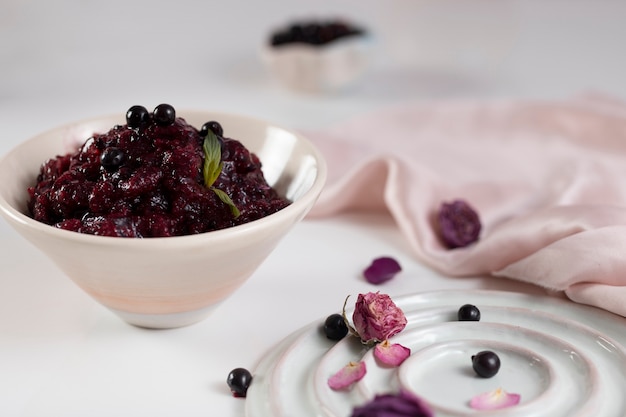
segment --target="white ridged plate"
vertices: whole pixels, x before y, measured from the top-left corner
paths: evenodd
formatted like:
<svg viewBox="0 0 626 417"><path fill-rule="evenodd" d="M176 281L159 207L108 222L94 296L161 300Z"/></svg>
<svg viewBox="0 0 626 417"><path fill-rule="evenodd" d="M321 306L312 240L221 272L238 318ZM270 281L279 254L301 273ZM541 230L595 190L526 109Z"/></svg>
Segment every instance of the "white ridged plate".
<svg viewBox="0 0 626 417"><path fill-rule="evenodd" d="M438 291L393 298L397 305L403 309L408 320L408 326L390 341L410 347L412 354L399 368L382 367L376 361L371 350L366 349L355 337L347 337L338 342L327 340L322 329L324 318L290 335L273 348L258 364L246 400L246 417L345 417L351 415L352 407L365 403L376 394L395 392L402 388L414 392L431 405L437 417L470 416L494 413L470 409L469 402L473 396L499 388L522 395L520 405L496 412L499 417L626 417L626 331L626 319L601 310L550 297L495 291ZM348 391L333 392L326 383L330 376L351 361L366 361L367 375ZM491 350L498 353L502 363L499 373L490 379L477 377L471 367L471 356L481 350ZM481 311L481 322L460 322L455 318L459 307L468 303L476 305Z"/></svg>

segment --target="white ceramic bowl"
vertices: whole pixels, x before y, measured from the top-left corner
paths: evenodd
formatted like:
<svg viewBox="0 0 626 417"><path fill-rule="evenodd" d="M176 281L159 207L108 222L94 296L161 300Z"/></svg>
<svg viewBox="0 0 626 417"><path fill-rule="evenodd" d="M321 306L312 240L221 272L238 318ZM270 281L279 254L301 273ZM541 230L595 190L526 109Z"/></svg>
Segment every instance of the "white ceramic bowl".
<svg viewBox="0 0 626 417"><path fill-rule="evenodd" d="M198 128L208 120L218 120L228 136L239 140L260 158L267 181L292 202L288 207L259 220L227 229L189 236L140 239L96 236L58 229L34 220L27 215L27 188L35 183L40 165L51 157L73 151L94 132L107 132L113 125L125 123L123 115L97 118L53 129L32 138L19 145L0 160L0 200L0 213L25 238L44 253L68 276L89 295L131 324L151 328L168 328L184 326L202 320L220 303L248 279L290 229L305 216L319 196L326 178L326 165L320 154L309 141L297 133L262 121L240 116L202 111L179 111L179 115Z"/></svg>
<svg viewBox="0 0 626 417"><path fill-rule="evenodd" d="M349 86L356 82L365 71L369 64L372 41L368 34L338 39L328 44L316 46L301 43L297 43L273 47L267 43L261 47L261 57L271 74L284 85L292 90L311 93L324 93L333 92Z"/></svg>

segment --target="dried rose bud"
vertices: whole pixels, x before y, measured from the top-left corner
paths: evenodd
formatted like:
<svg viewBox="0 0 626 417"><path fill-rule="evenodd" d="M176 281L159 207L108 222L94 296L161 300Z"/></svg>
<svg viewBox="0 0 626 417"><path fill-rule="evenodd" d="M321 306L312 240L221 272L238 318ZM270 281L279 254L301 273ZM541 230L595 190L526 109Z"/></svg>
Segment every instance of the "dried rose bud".
<svg viewBox="0 0 626 417"><path fill-rule="evenodd" d="M451 203L443 203L440 208L437 219L443 242L450 248L456 248L468 246L478 240L481 227L480 219L476 211L468 204L462 200L456 200Z"/></svg>
<svg viewBox="0 0 626 417"><path fill-rule="evenodd" d="M359 294L355 307L352 319L355 329L361 339L365 343L372 343L386 340L403 330L407 324L407 320L402 310L398 308L389 296L378 292L374 293L371 292L366 294Z"/></svg>
<svg viewBox="0 0 626 417"><path fill-rule="evenodd" d="M435 415L423 400L411 393L404 390L397 394L392 394L376 395L374 399L364 405L354 408L351 417L432 417Z"/></svg>
<svg viewBox="0 0 626 417"><path fill-rule="evenodd" d="M393 278L398 273L401 271L401 266L394 258L388 257L381 257L373 260L370 266L365 269L363 275L368 282L374 284L381 284Z"/></svg>

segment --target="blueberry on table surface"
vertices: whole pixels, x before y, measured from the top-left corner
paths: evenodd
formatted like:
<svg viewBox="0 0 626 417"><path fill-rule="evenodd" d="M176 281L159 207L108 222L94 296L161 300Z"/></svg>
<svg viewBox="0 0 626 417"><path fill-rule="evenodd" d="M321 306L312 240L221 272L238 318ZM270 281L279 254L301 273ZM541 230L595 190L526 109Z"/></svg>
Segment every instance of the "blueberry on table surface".
<svg viewBox="0 0 626 417"><path fill-rule="evenodd" d="M157 125L162 126L168 126L173 124L175 120L176 114L174 107L168 104L160 104L154 109L153 113L153 117Z"/></svg>
<svg viewBox="0 0 626 417"><path fill-rule="evenodd" d="M230 389L233 396L238 397L245 398L247 394L247 391L252 381L252 375L247 369L243 368L234 368L228 375L227 379L227 383Z"/></svg>
<svg viewBox="0 0 626 417"><path fill-rule="evenodd" d="M342 315L340 314L333 314L328 316L324 324L324 332L328 339L335 340L340 340L346 336L348 332L348 328Z"/></svg>

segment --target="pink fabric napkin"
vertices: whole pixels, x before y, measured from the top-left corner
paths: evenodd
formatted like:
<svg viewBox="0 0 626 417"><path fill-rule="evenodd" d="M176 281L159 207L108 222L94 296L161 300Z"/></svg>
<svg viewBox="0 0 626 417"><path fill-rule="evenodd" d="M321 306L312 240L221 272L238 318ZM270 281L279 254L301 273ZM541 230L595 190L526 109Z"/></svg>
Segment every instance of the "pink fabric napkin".
<svg viewBox="0 0 626 417"><path fill-rule="evenodd" d="M418 259L444 274L455 276L496 275L520 280L563 292L573 301L596 306L626 317L626 105L606 99L586 98L560 102L450 102L411 104L364 116L327 130L306 132L326 157L329 167L329 183L309 216L320 217L350 210L387 210L392 216ZM477 210L483 226L479 241L465 248L449 249L443 245L434 226L434 217L441 204L462 198Z"/></svg>

